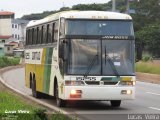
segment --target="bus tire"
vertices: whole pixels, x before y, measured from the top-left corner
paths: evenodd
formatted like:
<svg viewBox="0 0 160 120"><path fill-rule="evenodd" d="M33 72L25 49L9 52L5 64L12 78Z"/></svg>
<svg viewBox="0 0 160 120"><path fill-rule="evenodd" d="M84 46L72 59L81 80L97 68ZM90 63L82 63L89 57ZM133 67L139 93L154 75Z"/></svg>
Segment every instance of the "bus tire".
<svg viewBox="0 0 160 120"><path fill-rule="evenodd" d="M35 78L33 78L32 83L32 96L36 98L41 98L41 93L37 91L36 90L36 83Z"/></svg>
<svg viewBox="0 0 160 120"><path fill-rule="evenodd" d="M111 100L110 103L111 101L111 106L114 107L120 107L121 103L121 100Z"/></svg>
<svg viewBox="0 0 160 120"><path fill-rule="evenodd" d="M58 107L65 107L66 105L66 100L63 100L59 98L59 95L58 84L56 84L55 93L56 103Z"/></svg>

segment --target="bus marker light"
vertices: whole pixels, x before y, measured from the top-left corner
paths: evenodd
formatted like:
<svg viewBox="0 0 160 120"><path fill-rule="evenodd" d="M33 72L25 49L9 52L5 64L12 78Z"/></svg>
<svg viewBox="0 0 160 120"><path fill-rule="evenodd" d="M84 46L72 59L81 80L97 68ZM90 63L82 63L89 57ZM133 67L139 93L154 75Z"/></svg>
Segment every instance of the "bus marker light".
<svg viewBox="0 0 160 120"><path fill-rule="evenodd" d="M135 86L135 81L122 81L118 84L122 85L133 86Z"/></svg>
<svg viewBox="0 0 160 120"><path fill-rule="evenodd" d="M122 77L122 79L121 77L122 81L131 81L132 77Z"/></svg>

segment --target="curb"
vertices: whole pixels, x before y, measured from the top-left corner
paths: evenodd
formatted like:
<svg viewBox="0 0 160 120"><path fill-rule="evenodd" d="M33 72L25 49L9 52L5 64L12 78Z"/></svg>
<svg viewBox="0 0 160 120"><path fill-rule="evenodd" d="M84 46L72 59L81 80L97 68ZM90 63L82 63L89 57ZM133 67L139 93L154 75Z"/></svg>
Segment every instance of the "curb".
<svg viewBox="0 0 160 120"><path fill-rule="evenodd" d="M156 84L160 84L160 75L147 73L136 72L136 78L140 81L150 83Z"/></svg>

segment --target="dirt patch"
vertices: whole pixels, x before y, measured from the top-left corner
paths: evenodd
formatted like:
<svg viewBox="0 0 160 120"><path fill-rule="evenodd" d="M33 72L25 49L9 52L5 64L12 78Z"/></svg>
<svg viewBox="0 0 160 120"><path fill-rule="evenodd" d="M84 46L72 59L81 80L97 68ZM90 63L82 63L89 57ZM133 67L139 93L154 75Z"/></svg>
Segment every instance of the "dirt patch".
<svg viewBox="0 0 160 120"><path fill-rule="evenodd" d="M154 65L155 64L159 64L160 66L160 60L153 60Z"/></svg>
<svg viewBox="0 0 160 120"><path fill-rule="evenodd" d="M137 72L136 75L137 79L140 81L147 82L151 83L160 84L160 75L153 74L145 73L141 73Z"/></svg>
<svg viewBox="0 0 160 120"><path fill-rule="evenodd" d="M136 73L136 77L138 80L139 81L147 82L151 83L160 84L160 75L156 74L145 73L137 72ZM152 61L146 62L152 66L156 66L155 67L159 66L160 68L160 60L154 60Z"/></svg>

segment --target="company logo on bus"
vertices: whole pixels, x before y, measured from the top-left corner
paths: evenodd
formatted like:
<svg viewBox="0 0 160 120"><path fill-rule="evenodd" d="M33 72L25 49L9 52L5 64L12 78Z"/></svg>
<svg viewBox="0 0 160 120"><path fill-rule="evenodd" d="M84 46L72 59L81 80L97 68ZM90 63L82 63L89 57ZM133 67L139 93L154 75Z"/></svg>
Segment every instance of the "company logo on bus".
<svg viewBox="0 0 160 120"><path fill-rule="evenodd" d="M96 77L76 77L76 80L79 81L83 80L86 81L96 81Z"/></svg>

